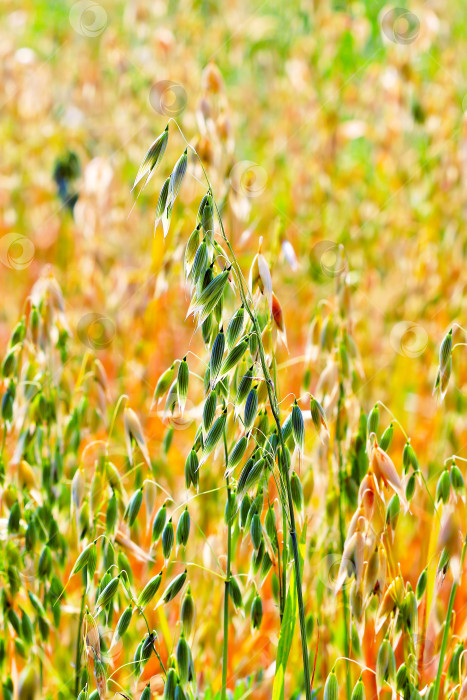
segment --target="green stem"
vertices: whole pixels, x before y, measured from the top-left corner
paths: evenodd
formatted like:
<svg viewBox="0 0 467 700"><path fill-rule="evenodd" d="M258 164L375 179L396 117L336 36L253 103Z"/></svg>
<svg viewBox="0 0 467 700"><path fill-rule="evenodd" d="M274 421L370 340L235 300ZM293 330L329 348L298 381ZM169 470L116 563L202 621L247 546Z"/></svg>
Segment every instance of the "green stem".
<svg viewBox="0 0 467 700"><path fill-rule="evenodd" d="M3 431L2 443L1 448L0 457L3 457L4 449L5 449L7 430L7 426L6 421L4 422Z"/></svg>
<svg viewBox="0 0 467 700"><path fill-rule="evenodd" d="M287 558L287 540L286 536L287 530L287 521L285 509L282 509L283 544L282 547L282 568L280 565L280 555L278 555L279 567L279 574L280 612L280 621L282 622L285 609L286 593L286 580ZM277 362L274 354L273 359L273 373L274 385L276 388L276 397L278 384L277 377ZM279 544L277 548L279 553Z"/></svg>
<svg viewBox="0 0 467 700"><path fill-rule="evenodd" d="M83 622L84 611L85 603L86 589L84 589L82 596L81 604L78 627L77 632L76 651L75 674L75 697L79 697L78 696L80 689L81 663L81 642Z"/></svg>
<svg viewBox="0 0 467 700"><path fill-rule="evenodd" d="M343 552L345 541L345 528L342 499L344 475L343 470L343 457L342 453L340 432L341 428L340 423L341 405L344 398L344 390L341 382L340 386L337 410L336 431L336 439L338 450L338 486L339 490L338 497L339 525L341 549ZM344 639L345 655L348 659L350 655L349 628L350 623L348 601L345 586L342 592L343 596L344 612ZM351 693L350 663L347 659L346 664L346 688L347 698L350 699Z"/></svg>
<svg viewBox="0 0 467 700"><path fill-rule="evenodd" d="M440 652L439 661L433 696L433 700L438 700L440 691L445 656L447 648L451 620L457 589L460 581L454 581L451 589L443 634ZM463 568L467 545L467 537L465 538L461 556L461 561L459 578L461 577Z"/></svg>
<svg viewBox="0 0 467 700"><path fill-rule="evenodd" d="M229 627L229 601L231 570L231 565L232 531L230 513L230 504L231 492L230 488L229 477L226 477L227 493L227 500L228 506L227 511L228 515L227 530L227 557L226 572L224 594L224 616L223 623L224 627L223 642L222 677L222 700L226 700L227 694L228 637ZM225 460L226 470L228 463L228 452L225 428L224 429L224 438Z"/></svg>
<svg viewBox="0 0 467 700"><path fill-rule="evenodd" d="M282 621L285 609L286 593L286 579L287 557L287 541L286 537L287 529L287 520L285 510L284 508L282 513L283 527L283 534L282 557L283 561L282 566L282 577L281 596L280 617L282 623Z"/></svg>
<svg viewBox="0 0 467 700"><path fill-rule="evenodd" d="M5 466L3 458L5 449L7 430L7 425L5 420L3 428L3 435L1 448L0 455L0 483L3 484L5 476Z"/></svg>
<svg viewBox="0 0 467 700"><path fill-rule="evenodd" d="M287 474L286 478L290 519L290 526L289 531L292 543L294 562L298 607L302 649L303 665L305 688L306 696L307 700L311 700L312 696L311 691L311 681L309 665L309 656L307 647L306 632L306 625L301 580L300 559L295 528L295 520L292 497L290 481L288 470L284 470Z"/></svg>

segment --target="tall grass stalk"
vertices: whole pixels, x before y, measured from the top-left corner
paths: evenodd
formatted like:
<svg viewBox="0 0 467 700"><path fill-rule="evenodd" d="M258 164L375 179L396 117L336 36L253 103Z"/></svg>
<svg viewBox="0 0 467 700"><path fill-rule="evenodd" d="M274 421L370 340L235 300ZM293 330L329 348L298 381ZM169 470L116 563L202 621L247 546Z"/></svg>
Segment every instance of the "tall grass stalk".
<svg viewBox="0 0 467 700"><path fill-rule="evenodd" d="M280 421L280 410L275 386L267 362L260 326L251 295L231 244L226 234L220 210L212 189L212 185L199 155L195 148L188 142L181 128L175 120L171 119L177 127L188 148L193 152L200 165L208 186L208 192L212 199L220 226L221 234L231 257L229 261L235 274L242 303L250 319L257 338L260 361L263 374L267 389L270 408L277 428L279 442L282 456L287 451ZM285 503L281 495L282 506L286 511L290 538L292 543L299 619L300 627L306 700L312 700L308 649L307 648L305 614L302 590L302 580L296 530L294 507L292 498L290 476L287 468L282 471L285 482Z"/></svg>
<svg viewBox="0 0 467 700"><path fill-rule="evenodd" d="M311 680L306 635L306 627L302 588L302 581L294 512L289 471L286 467L283 471L286 483L289 532L292 544L297 594L298 608L301 636L305 690L307 700L311 700ZM233 266L236 272L242 301L249 315L258 339L258 346L262 368L267 387L269 401L271 409L277 428L282 453L284 456L286 448L281 426L279 408L274 384L267 364L260 326L254 310L246 296L243 284L242 274L231 245L226 236L217 205L213 196L221 227L223 237L227 244L233 259Z"/></svg>
<svg viewBox="0 0 467 700"><path fill-rule="evenodd" d="M461 555L459 579L453 582L451 589L443 634L440 651L438 666L433 695L433 700L438 700L440 692L445 657L446 653L450 630L451 621L456 594L462 574L467 547L467 536L465 537Z"/></svg>
<svg viewBox="0 0 467 700"><path fill-rule="evenodd" d="M228 649L229 621L229 606L230 588L231 566L232 532L232 521L230 515L231 493L229 477L226 477L227 495L227 511L228 515L227 522L227 557L224 596L224 615L223 624L224 628L223 637L222 676L222 700L226 700L227 694ZM228 449L225 428L223 434L225 458L225 467L227 470L228 464Z"/></svg>
<svg viewBox="0 0 467 700"><path fill-rule="evenodd" d="M338 511L340 538L341 549L343 552L346 536L343 506L344 469L341 439L341 415L342 403L344 400L344 389L341 381L339 388L339 394L337 410L336 431L336 438L338 457ZM344 587L342 591L344 610L344 643L346 662L346 693L348 700L350 700L351 694L350 663L348 659L350 655L349 630L350 626L350 615L346 588Z"/></svg>
<svg viewBox="0 0 467 700"><path fill-rule="evenodd" d="M78 697L80 686L81 666L82 644L81 646L82 637L82 633L84 612L86 596L86 588L83 589L77 630L76 641L76 651L75 674L75 696Z"/></svg>

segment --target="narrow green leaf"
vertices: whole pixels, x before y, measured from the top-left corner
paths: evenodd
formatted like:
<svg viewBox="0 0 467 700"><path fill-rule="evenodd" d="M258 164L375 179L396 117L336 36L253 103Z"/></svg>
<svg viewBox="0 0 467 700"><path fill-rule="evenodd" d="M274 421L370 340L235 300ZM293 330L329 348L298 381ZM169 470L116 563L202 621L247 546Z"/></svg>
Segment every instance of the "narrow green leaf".
<svg viewBox="0 0 467 700"><path fill-rule="evenodd" d="M292 569L290 579L288 592L280 632L276 661L276 668L272 696L272 700L284 700L284 686L286 668L293 639L298 607L297 602L297 593L295 579L295 569ZM299 551L300 557L300 568L303 569L303 557L306 540L306 523L301 535Z"/></svg>

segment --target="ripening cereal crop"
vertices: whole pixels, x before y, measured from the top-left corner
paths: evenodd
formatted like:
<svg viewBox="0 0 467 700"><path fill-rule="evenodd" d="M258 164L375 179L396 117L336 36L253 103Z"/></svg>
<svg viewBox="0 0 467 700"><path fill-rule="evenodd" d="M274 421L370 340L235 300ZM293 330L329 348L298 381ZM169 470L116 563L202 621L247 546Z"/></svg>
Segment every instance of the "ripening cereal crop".
<svg viewBox="0 0 467 700"><path fill-rule="evenodd" d="M465 226L467 182L467 108L462 73L467 42L462 4L305 3L187 2L24 2L21 7L7 0L0 34L3 174L0 179L0 260L4 303L0 320L0 680L3 700L152 700L284 700L467 699L466 491L467 445Z"/></svg>

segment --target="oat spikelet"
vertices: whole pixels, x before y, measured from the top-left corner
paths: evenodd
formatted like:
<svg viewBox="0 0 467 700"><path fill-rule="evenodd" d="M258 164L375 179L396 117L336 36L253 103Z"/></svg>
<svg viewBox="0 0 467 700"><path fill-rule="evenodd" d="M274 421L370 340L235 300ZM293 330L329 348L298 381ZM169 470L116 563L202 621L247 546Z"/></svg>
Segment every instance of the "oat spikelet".
<svg viewBox="0 0 467 700"><path fill-rule="evenodd" d="M250 269L249 282L250 288L253 294L258 288L266 297L271 314L273 313L273 303L272 280L268 264L261 252L263 240L261 236L259 243L258 252L254 259Z"/></svg>
<svg viewBox="0 0 467 700"><path fill-rule="evenodd" d="M375 625L375 630L376 634L380 631L390 613L394 611L397 606L401 605L404 597L404 584L401 576L397 576L389 585L384 595L379 609L377 615Z"/></svg>
<svg viewBox="0 0 467 700"><path fill-rule="evenodd" d="M147 465L151 468L151 463L145 439L139 419L134 411L130 408L125 408L124 413L124 419L125 441L129 460L131 465L133 466L133 458L131 440L133 438L137 444L142 454Z"/></svg>
<svg viewBox="0 0 467 700"><path fill-rule="evenodd" d="M409 505L405 495L405 491L398 473L391 459L379 446L375 445L372 450L370 461L371 468L378 479L383 482L385 486L391 486L393 490L397 493L406 513L409 509Z"/></svg>
<svg viewBox="0 0 467 700"><path fill-rule="evenodd" d="M278 331L278 335L280 339L288 351L287 336L284 319L283 315L282 308L278 299L274 293L272 295L271 314Z"/></svg>
<svg viewBox="0 0 467 700"><path fill-rule="evenodd" d="M336 594L342 587L347 577L354 574L357 585L359 587L362 578L364 563L364 538L360 532L356 532L345 545L342 558L336 583Z"/></svg>
<svg viewBox="0 0 467 700"><path fill-rule="evenodd" d="M135 179L132 189L133 190L143 177L147 174L147 178L144 187L146 186L162 159L168 142L168 125L163 133L155 140L147 152L145 157L142 162Z"/></svg>

